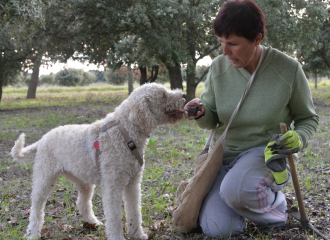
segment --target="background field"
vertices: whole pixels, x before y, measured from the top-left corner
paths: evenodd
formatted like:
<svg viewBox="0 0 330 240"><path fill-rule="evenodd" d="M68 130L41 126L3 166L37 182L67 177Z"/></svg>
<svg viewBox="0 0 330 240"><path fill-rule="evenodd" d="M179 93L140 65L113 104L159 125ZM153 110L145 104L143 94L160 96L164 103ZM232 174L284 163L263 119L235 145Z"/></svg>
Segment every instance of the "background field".
<svg viewBox="0 0 330 240"><path fill-rule="evenodd" d="M51 129L60 125L90 123L105 116L109 112L113 111L127 96L127 86L117 87L107 85L92 85L88 87L64 87L38 88L37 99L26 100L26 88L5 88L3 98L0 107L0 239L21 239L26 229L30 206L31 181L33 164L29 163L19 165L11 160L9 153L15 141L21 133L25 132L27 145L33 143ZM194 166L193 159L202 149L210 132L199 128L191 121L186 120L173 126L162 126L151 136L145 155L146 166L142 184L143 197L142 202L143 224L149 235L149 239L209 239L199 232L184 234L176 232L172 225L172 219L171 214L176 205L175 199L176 187L181 180L185 180L192 176ZM311 223L325 234L330 235L330 137L330 80L319 83L317 90L312 89L316 110L321 119L319 129L306 149L299 153L299 159L296 163L305 204ZM47 202L45 212L45 224L43 230L43 239L106 239L104 228L91 229L84 224L75 205L77 194L72 183L61 177L58 181L55 190ZM261 233L252 222L247 221L245 230L238 236L230 239L318 239L313 233L304 231L298 222L290 218L285 230L271 233ZM102 191L97 186L93 200L96 216L104 222L104 215L101 201ZM284 190L290 206L297 206L292 183ZM197 97L201 94L204 86L200 86L197 91Z"/></svg>

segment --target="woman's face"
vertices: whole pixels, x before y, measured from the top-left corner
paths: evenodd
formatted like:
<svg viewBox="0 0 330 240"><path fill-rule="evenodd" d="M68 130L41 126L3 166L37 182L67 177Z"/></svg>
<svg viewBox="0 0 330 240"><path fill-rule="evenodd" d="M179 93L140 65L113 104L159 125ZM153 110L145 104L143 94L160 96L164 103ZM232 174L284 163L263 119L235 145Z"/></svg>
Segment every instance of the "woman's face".
<svg viewBox="0 0 330 240"><path fill-rule="evenodd" d="M262 35L260 33L254 42L251 41L243 37L238 36L234 34L232 34L227 38L223 35L217 38L221 41L221 45L223 49L223 55L227 56L232 63L235 68L244 68L251 73L256 69L259 59L261 50L259 45L262 39Z"/></svg>

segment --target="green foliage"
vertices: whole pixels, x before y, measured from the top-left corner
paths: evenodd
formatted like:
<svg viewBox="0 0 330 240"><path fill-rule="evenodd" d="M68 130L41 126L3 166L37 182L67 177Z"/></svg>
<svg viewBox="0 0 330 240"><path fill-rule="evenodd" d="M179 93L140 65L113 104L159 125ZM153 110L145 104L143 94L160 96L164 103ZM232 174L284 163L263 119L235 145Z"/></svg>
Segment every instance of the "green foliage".
<svg viewBox="0 0 330 240"><path fill-rule="evenodd" d="M0 59L0 88L1 88L10 84L14 84L15 82L15 78L19 73L22 66L22 55L20 51L16 51L15 45L11 42L10 36L8 31L5 28L1 29L0 27L0 54L1 52ZM1 99L1 93L0 95L0 101Z"/></svg>
<svg viewBox="0 0 330 240"><path fill-rule="evenodd" d="M163 84L168 83L170 82L169 73L169 72L164 65L160 65L158 75L156 81L158 83ZM149 73L150 73L152 68L151 67L147 68L149 69ZM148 76L149 78L149 75Z"/></svg>
<svg viewBox="0 0 330 240"><path fill-rule="evenodd" d="M83 76L83 80L78 84L81 86L90 85L92 83L96 81L96 77L93 73L89 72L84 72Z"/></svg>
<svg viewBox="0 0 330 240"><path fill-rule="evenodd" d="M80 69L79 69L70 68L59 71L55 76L55 83L59 85L66 86L75 86L79 85L81 86L88 85L92 83L96 80L96 76L92 73L84 72L84 71Z"/></svg>
<svg viewBox="0 0 330 240"><path fill-rule="evenodd" d="M95 83L96 82L106 82L106 81L103 75L103 71L95 70L90 70L89 72L94 74L96 77Z"/></svg>
<svg viewBox="0 0 330 240"><path fill-rule="evenodd" d="M14 85L16 87L24 87L28 86L29 83L31 79L31 74L24 72L19 72L19 73L15 75L15 76L11 78L11 85Z"/></svg>
<svg viewBox="0 0 330 240"><path fill-rule="evenodd" d="M40 83L42 84L46 84L51 85L55 84L55 75L53 74L49 74L51 75L42 75L40 78Z"/></svg>
<svg viewBox="0 0 330 240"><path fill-rule="evenodd" d="M110 69L107 69L104 73L104 78L105 78L107 83L117 85L123 85L128 80L128 76L124 75L125 74L120 74L118 71Z"/></svg>
<svg viewBox="0 0 330 240"><path fill-rule="evenodd" d="M195 73L196 73L195 77L198 78L202 77L201 81L205 81L206 79L207 74L204 74L205 71L208 72L209 66L201 65L196 65L196 68ZM187 79L187 67L182 67L181 70L183 80L186 81Z"/></svg>
<svg viewBox="0 0 330 240"><path fill-rule="evenodd" d="M58 72L55 76L55 83L59 85L68 86L77 86L83 79L83 70L70 68L69 69L65 69Z"/></svg>

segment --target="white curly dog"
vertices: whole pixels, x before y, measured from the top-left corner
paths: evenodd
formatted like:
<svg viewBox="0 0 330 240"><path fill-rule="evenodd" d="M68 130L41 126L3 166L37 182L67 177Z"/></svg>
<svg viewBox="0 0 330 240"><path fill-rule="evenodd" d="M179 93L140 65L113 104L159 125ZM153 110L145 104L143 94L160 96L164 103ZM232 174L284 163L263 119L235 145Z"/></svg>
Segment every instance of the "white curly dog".
<svg viewBox="0 0 330 240"><path fill-rule="evenodd" d="M149 239L142 229L141 202L141 182L144 165L141 165L128 145L135 145L125 140L118 124L107 129L106 124L115 121L120 123L126 129L136 146L136 149L140 155L144 154L151 133L160 125L167 124L173 124L184 119L183 112L180 108L184 105L186 96L181 90L168 90L164 86L154 83L143 85L133 91L131 95L118 106L113 113L109 113L106 117L91 124L79 125L69 125L57 127L46 134L37 142L24 148L25 134L21 135L10 152L14 160L23 160L30 155L36 153L33 170L32 204L27 232L28 239L34 239L39 237L44 220L44 209L47 198L50 194L60 174L73 182L78 191L77 206L85 221L92 224L102 224L95 216L92 209L92 199L95 183L102 187L103 203L106 221L106 232L108 240L124 240L122 221L123 215L121 205L123 199L126 214L128 237L136 239ZM94 148L95 138L99 143L99 151Z"/></svg>

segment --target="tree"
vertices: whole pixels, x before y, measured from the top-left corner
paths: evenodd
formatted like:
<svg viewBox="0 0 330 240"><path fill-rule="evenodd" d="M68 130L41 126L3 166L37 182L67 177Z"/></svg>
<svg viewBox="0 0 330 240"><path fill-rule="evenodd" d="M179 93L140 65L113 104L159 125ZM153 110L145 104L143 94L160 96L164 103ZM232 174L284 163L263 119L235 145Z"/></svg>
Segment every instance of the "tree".
<svg viewBox="0 0 330 240"><path fill-rule="evenodd" d="M105 0L101 1L97 0L80 0L82 1L69 0L73 10L72 14L76 18L66 27L75 29L74 40L72 45L77 52L89 57L89 62L93 63L107 65L106 59L111 49L114 48L114 44L121 40L121 34L128 32L126 21L130 21L130 19L126 17L127 13L131 11L130 7L132 7L138 0ZM66 4L61 7L66 9Z"/></svg>
<svg viewBox="0 0 330 240"><path fill-rule="evenodd" d="M182 45L184 39L182 28L185 21L185 16L187 12L185 1L168 0L157 0L155 1L145 0L136 5L132 17L135 33L139 38L143 39L143 45L149 48L147 50L165 65L169 74L171 87L172 89L179 88L183 89L181 71L181 63L185 62Z"/></svg>
<svg viewBox="0 0 330 240"><path fill-rule="evenodd" d="M60 61L61 62L65 62L73 55L74 51L72 45L77 28L73 27L69 24L73 22L74 24L75 17L73 13L75 11L70 4L68 6L68 1L59 1L55 0L51 2L46 2L42 12L45 17L45 21L43 25L36 26L34 35L32 36L32 40L28 47L34 50L33 53L27 56L26 67L32 69L33 71L27 94L27 98L36 98L36 91L39 79L39 71L41 64L48 64ZM71 28L67 27L71 26Z"/></svg>
<svg viewBox="0 0 330 240"><path fill-rule="evenodd" d="M22 66L21 62L22 60L21 52L17 52L15 46L10 42L10 38L5 31L5 29L1 29L0 36L0 54L1 52L0 61L0 102L2 98L2 88L7 85L11 83L13 83L12 80L14 76L18 74Z"/></svg>
<svg viewBox="0 0 330 240"><path fill-rule="evenodd" d="M318 60L317 58L319 57L323 60L323 64L320 63L316 65L312 65L311 67L312 69L316 68L320 68L321 71L324 71L324 64L330 71L330 40L329 42L330 36L330 9L329 7L326 11L327 15L320 29L320 34L318 35L317 42L313 47L310 54L305 54L307 53L301 54L304 56L308 59L314 58L313 57L313 56ZM310 61L303 58L302 61L310 62Z"/></svg>
<svg viewBox="0 0 330 240"><path fill-rule="evenodd" d="M148 47L144 44L144 40L133 35L125 35L123 34L120 41L116 43L109 53L107 61L107 66L114 69L118 69L123 66L123 64L129 65L135 63L138 65L141 74L140 81L140 86L148 82L155 82L158 76L159 68L159 64L156 60L154 56L150 52ZM147 79L147 68L151 65L151 76Z"/></svg>
<svg viewBox="0 0 330 240"><path fill-rule="evenodd" d="M25 48L26 44L31 43L31 37L34 33L36 25L43 23L42 12L43 4L41 0L33 0L29 1L21 0L3 0L0 5L0 54L1 52L0 60L0 102L2 98L2 88L11 82L11 77L17 74L17 72L21 70L26 55L30 54L30 49Z"/></svg>
<svg viewBox="0 0 330 240"><path fill-rule="evenodd" d="M326 62L329 50L329 39L330 35L329 24L329 13L327 10L327 5L328 1L320 0L310 0L312 1L298 0L293 1L291 0L284 1L276 0L266 0L262 1L257 1L264 11L267 23L265 44L279 49L298 59L302 65L307 74L311 74L315 76L325 71L324 67ZM324 56L323 61L322 63L322 56ZM329 59L329 67L330 65L330 57Z"/></svg>
<svg viewBox="0 0 330 240"><path fill-rule="evenodd" d="M135 4L128 16L131 21L127 22L126 29L130 29L138 41L139 45L137 49L144 50L145 55L151 59L155 59L155 63L159 61L167 68L172 89L179 88L183 89L181 70L181 64L188 64L189 66L187 85L188 99L194 96L196 88L200 80L196 78L195 70L197 62L202 58L207 55L219 46L219 44L213 34L212 25L212 18L220 5L218 2L210 0L206 1L158 0L145 0ZM137 60L142 75L141 79L146 79L146 66L152 66L155 71L154 80L159 69L158 64L140 64ZM197 37L193 34L199 34ZM211 14L213 10L214 14Z"/></svg>
<svg viewBox="0 0 330 240"><path fill-rule="evenodd" d="M210 55L214 51L220 47L220 43L214 35L213 30L213 24L214 18L220 6L221 2L217 1L196 1L192 0L194 1L189 1L189 10L188 17L186 23L187 28L185 32L185 43L186 47L187 63L187 99L188 101L194 98L197 86L204 78L208 72L209 68L206 68L197 78L196 73L196 66L198 61L206 56Z"/></svg>
<svg viewBox="0 0 330 240"><path fill-rule="evenodd" d="M220 45L213 33L213 19L221 5L225 1L203 0L141 0L130 6L127 11L121 11L120 14L123 17L118 25L123 31L125 37L117 35L117 39L123 40L128 36L136 38L139 45L139 49L144 49L148 56L160 61L166 66L170 78L171 88L183 88L182 82L181 65L187 65L187 90L188 100L194 97L197 85L206 73L196 78L196 64L203 57L210 54L218 49ZM293 56L298 48L303 47L310 50L315 44L315 38L319 35L321 27L324 21L324 11L326 3L324 0L313 0L309 1L301 0L256 0L258 4L265 13L267 23L264 44L272 46ZM103 20L109 23L109 15ZM116 48L114 43L111 48L112 50ZM132 57L130 61L136 61Z"/></svg>

